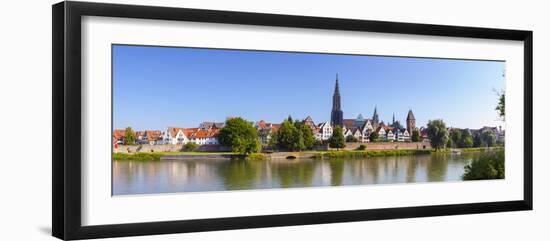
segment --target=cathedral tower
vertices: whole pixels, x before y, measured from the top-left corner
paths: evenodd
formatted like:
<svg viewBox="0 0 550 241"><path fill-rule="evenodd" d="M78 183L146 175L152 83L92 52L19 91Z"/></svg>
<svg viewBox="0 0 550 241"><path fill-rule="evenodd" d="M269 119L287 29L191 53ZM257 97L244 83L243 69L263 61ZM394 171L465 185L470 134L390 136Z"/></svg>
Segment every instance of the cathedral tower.
<svg viewBox="0 0 550 241"><path fill-rule="evenodd" d="M343 112L341 109L341 98L339 90L339 86L338 73L336 76L336 81L335 88L333 96L333 103L331 115L331 124L334 126L338 126L336 125L343 127Z"/></svg>

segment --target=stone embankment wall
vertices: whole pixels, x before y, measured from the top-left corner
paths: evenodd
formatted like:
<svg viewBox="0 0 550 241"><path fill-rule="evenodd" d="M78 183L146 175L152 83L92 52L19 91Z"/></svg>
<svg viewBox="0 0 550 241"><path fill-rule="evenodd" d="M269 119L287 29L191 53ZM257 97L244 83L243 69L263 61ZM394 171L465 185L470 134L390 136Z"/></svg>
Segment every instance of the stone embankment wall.
<svg viewBox="0 0 550 241"><path fill-rule="evenodd" d="M120 145L113 151L120 153L126 153L147 152L180 152L182 148L182 145L150 145L144 144L146 145ZM224 151L222 152L230 151L229 148L224 147L217 145L203 145L198 147L197 151L208 152L215 152Z"/></svg>

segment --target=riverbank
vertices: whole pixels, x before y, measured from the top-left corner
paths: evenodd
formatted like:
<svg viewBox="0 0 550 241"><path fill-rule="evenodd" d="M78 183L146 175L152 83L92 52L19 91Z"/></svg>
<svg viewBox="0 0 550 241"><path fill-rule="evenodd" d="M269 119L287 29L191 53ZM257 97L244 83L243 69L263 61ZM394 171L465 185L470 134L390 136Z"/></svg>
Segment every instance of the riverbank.
<svg viewBox="0 0 550 241"><path fill-rule="evenodd" d="M438 150L439 151L431 150L417 149L401 150L351 150L329 151L314 151L292 152L254 153L247 156L229 152L168 152L146 153L136 153L132 154L124 153L113 153L113 159L117 161L121 160L140 161L182 160L200 160L231 159L262 160L299 159L308 159L306 158L318 159L361 158L388 156L395 156L418 155L437 153L445 154L452 153L458 153L477 152L491 150L503 150L503 147L493 147L489 148L461 148Z"/></svg>

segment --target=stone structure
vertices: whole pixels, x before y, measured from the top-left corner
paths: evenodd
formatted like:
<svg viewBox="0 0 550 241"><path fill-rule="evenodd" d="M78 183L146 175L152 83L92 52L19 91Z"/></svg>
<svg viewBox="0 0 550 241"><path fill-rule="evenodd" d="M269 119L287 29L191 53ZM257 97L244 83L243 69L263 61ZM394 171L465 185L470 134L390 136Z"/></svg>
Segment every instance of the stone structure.
<svg viewBox="0 0 550 241"><path fill-rule="evenodd" d="M335 88L333 96L333 103L331 115L331 124L333 127L338 126L343 127L343 112L341 109L341 98L339 90L339 84L338 75L336 75L336 81Z"/></svg>
<svg viewBox="0 0 550 241"><path fill-rule="evenodd" d="M406 122L407 130L412 136L412 131L416 128L415 123L415 118L413 113L411 109L409 109L409 111L407 115Z"/></svg>

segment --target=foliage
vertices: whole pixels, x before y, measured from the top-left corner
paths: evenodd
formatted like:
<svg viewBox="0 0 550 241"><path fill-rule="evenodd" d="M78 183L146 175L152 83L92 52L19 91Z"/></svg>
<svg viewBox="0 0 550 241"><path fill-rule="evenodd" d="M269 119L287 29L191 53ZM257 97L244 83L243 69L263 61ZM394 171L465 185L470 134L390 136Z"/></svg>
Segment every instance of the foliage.
<svg viewBox="0 0 550 241"><path fill-rule="evenodd" d="M262 153L252 153L248 155L247 155L245 159L248 160L264 160L268 157L264 154Z"/></svg>
<svg viewBox="0 0 550 241"><path fill-rule="evenodd" d="M436 150L438 150L444 148L447 143L449 139L449 135L447 130L446 125L441 119L436 119L438 120L430 120L427 125L428 138L430 139L431 146Z"/></svg>
<svg viewBox="0 0 550 241"><path fill-rule="evenodd" d="M482 145L487 147L491 147L495 145L496 143L496 136L494 132L489 130L486 130L482 132L480 138L481 136Z"/></svg>
<svg viewBox="0 0 550 241"><path fill-rule="evenodd" d="M480 134L479 133L475 133L477 134L474 134L473 139L473 147L481 147L482 143L483 142Z"/></svg>
<svg viewBox="0 0 550 241"><path fill-rule="evenodd" d="M358 145L360 146L355 149L357 150L366 150L367 146L364 144L360 144L362 145Z"/></svg>
<svg viewBox="0 0 550 241"><path fill-rule="evenodd" d="M414 129L412 132L411 141L414 142L419 142L420 140L420 133L418 129Z"/></svg>
<svg viewBox="0 0 550 241"><path fill-rule="evenodd" d="M136 141L135 133L131 127L127 127L125 130L124 143L126 145L135 145Z"/></svg>
<svg viewBox="0 0 550 241"><path fill-rule="evenodd" d="M505 159L504 150L497 151L488 151L484 152L481 156L474 160L469 165L465 166L465 173L462 178L465 180L474 180L497 179L503 179L505 176L505 168L504 161Z"/></svg>
<svg viewBox="0 0 550 241"><path fill-rule="evenodd" d="M358 142L358 140L355 136L351 135L347 136L345 141L348 142Z"/></svg>
<svg viewBox="0 0 550 241"><path fill-rule="evenodd" d="M454 128L456 129L451 129L449 133L450 139L452 141L451 145L448 145L448 147L460 147L460 144L462 140L462 131L458 129Z"/></svg>
<svg viewBox="0 0 550 241"><path fill-rule="evenodd" d="M461 132L461 137L458 146L461 148L470 148L474 146L474 141L472 135L471 135L469 130L465 129L464 128Z"/></svg>
<svg viewBox="0 0 550 241"><path fill-rule="evenodd" d="M187 152L191 152L196 151L199 147L199 145L193 142L189 142L182 146L182 151Z"/></svg>
<svg viewBox="0 0 550 241"><path fill-rule="evenodd" d="M303 149L310 149L314 146L315 142L315 138L313 132L313 130L302 121L297 121L296 120L295 125L300 132L301 136L302 135L304 147Z"/></svg>
<svg viewBox="0 0 550 241"><path fill-rule="evenodd" d="M329 139L329 147L334 148L335 148L338 150L345 147L345 141L342 127L338 126L336 126L333 131L333 133L331 137Z"/></svg>
<svg viewBox="0 0 550 241"><path fill-rule="evenodd" d="M294 123L290 121L293 119L289 116L281 125L281 126L277 132L272 134L270 141L269 146L274 147L276 146L287 150L294 151L301 151L307 149L311 149L314 145L318 144L314 136L312 129L308 126L302 121L296 120Z"/></svg>
<svg viewBox="0 0 550 241"><path fill-rule="evenodd" d="M163 154L157 153L137 153L133 154L121 153L113 153L113 159L119 161L129 160L132 161L159 161Z"/></svg>
<svg viewBox="0 0 550 241"><path fill-rule="evenodd" d="M300 130L298 129L294 123L290 122L290 117L281 124L281 126L277 132L277 138L276 142L278 146L282 148L287 150L294 151L301 150L305 148L304 139L302 135Z"/></svg>
<svg viewBox="0 0 550 241"><path fill-rule="evenodd" d="M378 132L374 131L369 135L369 140L372 142L374 142L378 140L379 136Z"/></svg>
<svg viewBox="0 0 550 241"><path fill-rule="evenodd" d="M505 93L506 92L502 91L498 93L498 103L495 109L497 112L499 116L502 120L505 120Z"/></svg>
<svg viewBox="0 0 550 241"><path fill-rule="evenodd" d="M227 120L224 127L220 131L219 136L219 140L220 144L226 146L231 147L232 152L243 154L257 153L260 149L260 143L258 139L257 132L253 125L247 121L239 117L240 118L232 118Z"/></svg>

